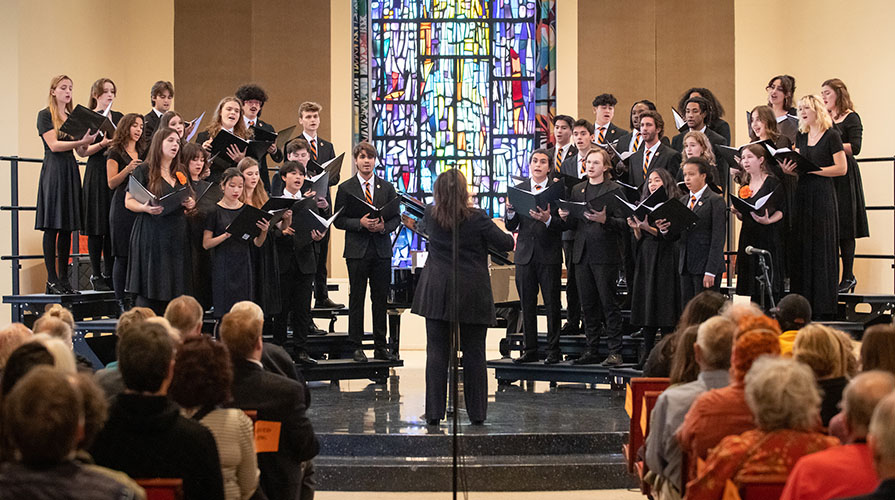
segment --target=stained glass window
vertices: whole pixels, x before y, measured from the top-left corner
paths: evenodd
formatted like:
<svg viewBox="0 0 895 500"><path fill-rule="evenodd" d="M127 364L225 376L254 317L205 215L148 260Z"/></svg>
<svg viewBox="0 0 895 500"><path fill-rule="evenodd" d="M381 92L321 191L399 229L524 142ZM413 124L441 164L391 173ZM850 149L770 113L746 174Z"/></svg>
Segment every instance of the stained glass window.
<svg viewBox="0 0 895 500"><path fill-rule="evenodd" d="M464 171L478 206L496 217L504 215L507 186L511 175L528 176L527 159L533 149L549 141L555 109L555 0L357 0L354 11L355 39L354 95L356 141L368 140L376 146L381 160L378 174L395 184L397 190L431 203L432 186L438 174L453 166ZM396 243L396 261L406 259L404 244L415 245L411 237L399 234Z"/></svg>

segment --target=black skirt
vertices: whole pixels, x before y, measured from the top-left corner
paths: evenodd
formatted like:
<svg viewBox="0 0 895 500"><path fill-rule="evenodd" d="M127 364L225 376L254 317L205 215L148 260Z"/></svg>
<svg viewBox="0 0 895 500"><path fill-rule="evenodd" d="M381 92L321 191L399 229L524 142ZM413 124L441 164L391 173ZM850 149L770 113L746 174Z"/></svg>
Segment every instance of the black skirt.
<svg viewBox="0 0 895 500"><path fill-rule="evenodd" d="M658 327L672 327L677 323L681 309L681 303L678 267L678 252L673 242L660 238L644 232L641 239L635 242L636 247L635 252L636 260L631 299L631 324L635 326Z"/></svg>
<svg viewBox="0 0 895 500"><path fill-rule="evenodd" d="M36 207L35 230L52 230L75 231L81 229L81 182L78 164L72 151L52 152L47 144L43 139L42 134L53 129L52 117L49 110L46 108L38 114L37 126L44 146L44 160L40 172Z"/></svg>

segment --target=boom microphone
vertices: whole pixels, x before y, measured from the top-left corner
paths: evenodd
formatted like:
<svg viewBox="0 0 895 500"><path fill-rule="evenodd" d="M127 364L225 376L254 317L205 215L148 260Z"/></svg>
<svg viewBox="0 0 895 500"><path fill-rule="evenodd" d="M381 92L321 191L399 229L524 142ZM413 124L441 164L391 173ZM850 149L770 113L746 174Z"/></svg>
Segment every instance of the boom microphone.
<svg viewBox="0 0 895 500"><path fill-rule="evenodd" d="M745 249L745 253L748 255L762 255L770 257L771 253L767 250L762 249L751 246L747 246Z"/></svg>

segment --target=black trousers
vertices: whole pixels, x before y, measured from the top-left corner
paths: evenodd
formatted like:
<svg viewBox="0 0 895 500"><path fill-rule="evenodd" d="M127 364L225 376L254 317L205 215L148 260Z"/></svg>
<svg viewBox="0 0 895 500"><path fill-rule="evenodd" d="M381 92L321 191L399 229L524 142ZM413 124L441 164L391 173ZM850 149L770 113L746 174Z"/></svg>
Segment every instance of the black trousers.
<svg viewBox="0 0 895 500"><path fill-rule="evenodd" d="M563 240L563 250L567 275L566 301L567 305L567 321L572 325L577 327L580 324L582 315L582 304L579 298L579 290L576 282L577 278L573 261L572 253L573 253L574 240Z"/></svg>
<svg viewBox="0 0 895 500"><path fill-rule="evenodd" d="M484 421L487 414L487 374L485 362L485 341L488 325L460 323L460 347L462 351L463 381L463 392L468 418L473 421ZM451 357L451 343L450 322L426 318L427 338L426 387L426 419L443 419L445 415L447 395L448 370Z"/></svg>
<svg viewBox="0 0 895 500"><path fill-rule="evenodd" d="M681 295L682 305L685 306L695 295L707 289L703 285L704 274L691 274L686 272L681 274L680 284L681 288ZM708 289L720 293L721 278L720 274L715 276L714 285Z"/></svg>
<svg viewBox="0 0 895 500"><path fill-rule="evenodd" d="M547 336L548 342L547 353L559 353L559 340L561 313L560 294L561 264L546 264L534 262L527 264L516 264L516 283L521 302L522 312L525 353L537 352L538 340L537 305L539 288L542 294L547 314Z"/></svg>
<svg viewBox="0 0 895 500"><path fill-rule="evenodd" d="M330 236L331 231L327 231L318 243L319 252L317 256L317 269L314 278L314 296L317 301L322 301L328 299L327 278L327 262L329 246Z"/></svg>
<svg viewBox="0 0 895 500"><path fill-rule="evenodd" d="M387 304L388 290L390 283L390 258L381 258L375 255L375 250L372 245L368 248L367 257L360 259L346 259L349 278L349 323L348 327L349 341L356 349L361 347L364 330L364 311L366 290L369 283L372 306L372 319L375 348L386 347L387 319Z"/></svg>
<svg viewBox="0 0 895 500"><path fill-rule="evenodd" d="M282 301L280 314L274 316L272 331L274 343L281 346L285 344L287 339L287 324L292 327L294 349L296 353L306 350L307 337L310 324L312 320L310 315L313 275L295 272L280 273L279 281Z"/></svg>
<svg viewBox="0 0 895 500"><path fill-rule="evenodd" d="M619 264L611 264L581 263L576 265L577 282L579 294L582 300L587 348L589 353L596 353L598 348L601 326L605 320L605 333L610 354L617 354L621 352L622 338L622 321L620 308L617 299L617 283Z"/></svg>

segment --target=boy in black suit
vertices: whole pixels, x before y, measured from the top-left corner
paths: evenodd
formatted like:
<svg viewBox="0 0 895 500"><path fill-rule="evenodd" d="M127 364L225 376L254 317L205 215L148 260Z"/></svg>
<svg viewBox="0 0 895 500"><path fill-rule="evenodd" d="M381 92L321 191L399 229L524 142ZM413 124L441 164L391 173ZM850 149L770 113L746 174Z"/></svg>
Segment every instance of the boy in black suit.
<svg viewBox="0 0 895 500"><path fill-rule="evenodd" d="M156 129L157 129L162 115L171 109L174 96L174 88L172 83L168 81L156 81L151 88L151 99L152 109L144 117L143 140L144 144L148 146Z"/></svg>
<svg viewBox="0 0 895 500"><path fill-rule="evenodd" d="M320 122L320 113L322 106L315 102L305 101L299 107L299 122L303 129L301 137L308 141L310 158L321 165L335 157L334 148L331 142L318 137L317 133ZM327 265L329 245L329 232L320 243L320 253L314 281L315 308L330 308L341 309L345 305L335 303L328 297L327 282ZM328 191L325 199L331 204L322 215L329 217L333 213L331 208L332 200ZM339 182L340 178L338 174L330 177L329 186L336 186ZM319 172L308 172L312 176Z"/></svg>
<svg viewBox="0 0 895 500"><path fill-rule="evenodd" d="M574 124L574 120L571 116L565 115L557 115L553 120L554 128L555 145L547 151L548 155L552 160L552 170L559 174L564 159L577 154L577 149L571 140L572 136L572 129Z"/></svg>
<svg viewBox="0 0 895 500"><path fill-rule="evenodd" d="M638 151L629 157L627 162L629 167L627 178L629 184L639 188L647 181L650 172L659 168L665 169L675 178L678 172L681 159L681 154L661 142L665 124L661 114L651 110L640 113L640 131L643 142Z"/></svg>
<svg viewBox="0 0 895 500"><path fill-rule="evenodd" d="M268 98L266 91L258 85L252 84L247 84L239 87L236 91L235 96L243 102L243 119L248 130L253 126L272 133L277 133L273 126L261 120L260 116L262 109ZM270 192L271 188L270 175L267 163L267 155L269 154L274 162L279 162L283 161L283 153L278 150L276 144L271 144L266 153L257 158L262 181L266 191Z"/></svg>
<svg viewBox="0 0 895 500"><path fill-rule="evenodd" d="M639 131L640 125L640 114L649 110L656 110L655 104L648 100L641 100L635 102L632 106L630 113L630 119L629 123L632 131L626 133L619 137L618 141L615 147L619 152L629 151L633 153L639 149L643 142L641 135Z"/></svg>
<svg viewBox="0 0 895 500"><path fill-rule="evenodd" d="M345 244L343 256L346 260L349 277L349 340L354 346L354 361L366 362L367 358L361 344L364 331L364 308L366 289L369 280L371 298L374 342L374 359L392 361L399 359L396 355L389 352L386 347L387 294L390 283L391 245L390 235L400 224L400 214L388 219L372 218L367 214L361 217L343 212L334 222L337 228L345 230ZM339 185L335 203L336 212L345 207L349 197L354 196L376 207L381 207L398 196L392 184L374 175L374 167L378 156L375 148L369 142L362 142L354 147L353 154L358 174Z"/></svg>
<svg viewBox="0 0 895 500"><path fill-rule="evenodd" d="M542 292L547 314L548 345L546 363L553 364L561 360L559 345L560 321L560 290L562 255L562 230L564 226L555 206L523 214L516 213L511 204L507 203L506 228L510 231L518 231L515 255L516 283L521 301L525 349L523 355L513 361L519 363L534 362L538 360L537 348L538 342L537 311L538 289ZM548 176L551 170L551 157L546 150L540 149L533 152L530 161L531 178L520 185L520 189L538 192L553 184L553 180Z"/></svg>
<svg viewBox="0 0 895 500"><path fill-rule="evenodd" d="M617 99L611 94L605 93L595 97L592 103L595 116L594 129L594 136L598 144L604 145L615 142L619 138L627 132L612 123Z"/></svg>

